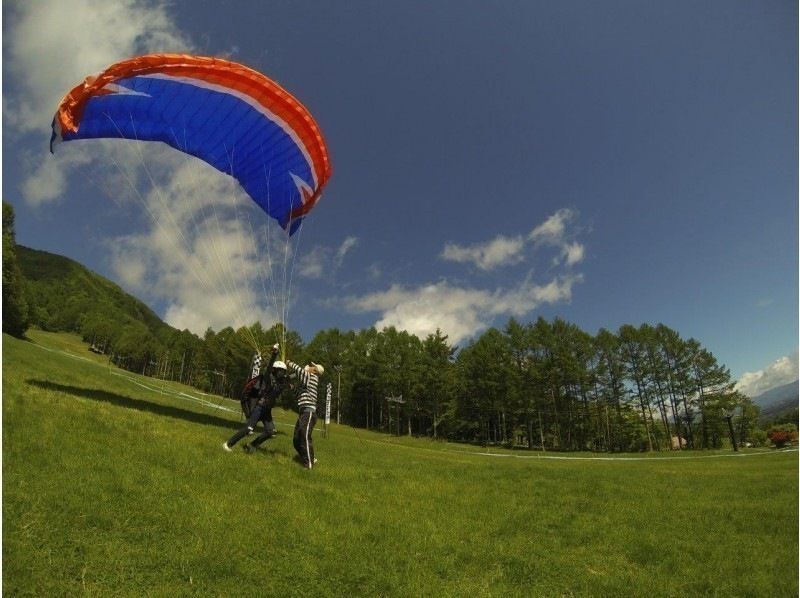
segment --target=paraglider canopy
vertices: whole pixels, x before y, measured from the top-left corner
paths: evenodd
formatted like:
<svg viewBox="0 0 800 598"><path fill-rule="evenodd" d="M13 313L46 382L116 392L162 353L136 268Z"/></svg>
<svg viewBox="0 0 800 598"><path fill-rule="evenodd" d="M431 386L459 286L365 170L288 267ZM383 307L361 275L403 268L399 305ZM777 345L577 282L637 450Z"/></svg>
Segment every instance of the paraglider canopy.
<svg viewBox="0 0 800 598"><path fill-rule="evenodd" d="M60 141L101 138L119 138L143 141L161 141L178 150L195 156L236 179L249 196L291 235L318 201L331 172L327 148L318 126L306 108L282 87L262 74L246 66L223 59L174 54L140 56L117 63L73 88L62 100L54 117L51 152Z"/></svg>

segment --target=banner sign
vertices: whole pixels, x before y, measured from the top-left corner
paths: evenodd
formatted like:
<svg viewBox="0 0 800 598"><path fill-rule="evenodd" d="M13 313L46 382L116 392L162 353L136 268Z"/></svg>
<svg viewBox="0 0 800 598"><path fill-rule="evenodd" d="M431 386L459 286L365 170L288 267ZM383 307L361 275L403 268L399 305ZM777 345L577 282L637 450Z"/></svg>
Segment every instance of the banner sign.
<svg viewBox="0 0 800 598"><path fill-rule="evenodd" d="M326 405L325 419L325 423L327 426L330 422L331 405L332 389L332 384L328 382L327 386Z"/></svg>

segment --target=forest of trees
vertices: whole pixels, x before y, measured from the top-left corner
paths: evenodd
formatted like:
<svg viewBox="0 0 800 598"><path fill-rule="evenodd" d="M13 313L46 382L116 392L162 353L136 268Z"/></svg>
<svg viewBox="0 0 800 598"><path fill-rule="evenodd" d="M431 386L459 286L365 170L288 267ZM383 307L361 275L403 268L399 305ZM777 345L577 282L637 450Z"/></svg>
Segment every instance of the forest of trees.
<svg viewBox="0 0 800 598"><path fill-rule="evenodd" d="M729 372L694 339L685 340L667 326L623 326L615 333L602 329L595 337L560 319L523 324L511 319L503 330L491 328L459 351L440 331L423 339L393 328L342 332L336 329L320 331L307 345L293 332L284 333L279 326L264 330L258 323L246 329L208 330L202 339L189 332L164 328L153 334L144 324L128 322L124 327L97 311L85 312L72 328L97 351L107 354L116 365L146 375L185 383L204 391L236 397L249 373L253 349L249 339L255 338L264 349L285 336L288 356L301 363L312 359L326 365L326 379L333 385L332 420L395 434L419 435L487 444L519 445L535 449L617 451L720 447L728 435L728 415L741 441L747 440L759 414L748 398L735 391ZM285 406L292 407L292 397L286 396Z"/></svg>
<svg viewBox="0 0 800 598"><path fill-rule="evenodd" d="M729 371L695 339L685 339L665 325L625 325L614 331L602 329L594 336L563 320L508 321L503 329L490 328L463 347L454 347L439 330L423 339L393 328L354 331L322 330L306 345L297 333L274 326L267 330L257 323L246 329L207 330L203 337L167 326L148 308L110 282L63 257L18 247L16 255L22 264L21 287L13 299L25 312L25 323L47 330L76 332L96 351L118 366L148 376L185 383L204 391L236 398L249 374L254 340L265 352L278 338L286 338L286 354L297 363L312 360L325 364L327 381L333 386L332 421L385 432L541 450L627 451L716 448L728 442L732 430L740 443L766 437L757 427L758 407L736 390ZM13 254L13 213L8 221L4 210L4 328L6 332L6 298L8 277L21 276L6 264L6 229L8 223ZM292 396L285 396L285 406L292 407Z"/></svg>
<svg viewBox="0 0 800 598"><path fill-rule="evenodd" d="M667 326L622 326L615 334L603 329L594 337L562 319L540 320L525 325L512 319L502 330L492 328L458 351L439 330L422 340L393 328L342 333L335 329L319 332L304 351L339 368L333 385L337 391L341 377L341 403L333 405L333 417L354 425L398 433L547 450L629 451L720 447L729 437L731 423L738 438L745 441L755 427L758 411L748 398L734 390L729 371L694 339L685 340Z"/></svg>

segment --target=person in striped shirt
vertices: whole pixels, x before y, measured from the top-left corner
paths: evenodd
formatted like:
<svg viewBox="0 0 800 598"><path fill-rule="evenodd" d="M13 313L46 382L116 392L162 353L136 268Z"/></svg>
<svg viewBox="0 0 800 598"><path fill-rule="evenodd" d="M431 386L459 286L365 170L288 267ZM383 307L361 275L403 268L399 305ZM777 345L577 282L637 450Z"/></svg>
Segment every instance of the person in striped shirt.
<svg viewBox="0 0 800 598"><path fill-rule="evenodd" d="M324 374L324 366L313 362L303 367L287 359L287 366L296 372L301 387L297 401L299 414L294 430L293 441L294 446L304 467L311 469L316 462L312 438L313 430L317 419L316 412L317 396L319 384L319 377Z"/></svg>

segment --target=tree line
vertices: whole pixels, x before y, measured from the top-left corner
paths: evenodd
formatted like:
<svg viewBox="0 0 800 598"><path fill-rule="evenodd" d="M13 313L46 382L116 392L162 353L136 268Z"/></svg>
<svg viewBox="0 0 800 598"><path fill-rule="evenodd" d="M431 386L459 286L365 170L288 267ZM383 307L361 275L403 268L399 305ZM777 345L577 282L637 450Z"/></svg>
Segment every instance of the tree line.
<svg viewBox="0 0 800 598"><path fill-rule="evenodd" d="M346 423L385 431L486 444L498 444L544 450L632 451L722 447L732 432L741 443L749 440L756 427L758 409L746 396L736 391L729 371L694 339L682 339L678 333L664 325L621 326L617 332L601 330L594 336L561 319L541 319L525 324L511 319L502 330L491 328L459 350L439 330L422 340L393 328L342 333L335 329L319 332L306 349L335 366L337 392L341 379L340 404L334 406L334 413Z"/></svg>
<svg viewBox="0 0 800 598"><path fill-rule="evenodd" d="M278 339L286 338L286 351L295 362L317 361L326 365L326 380L332 387L331 419L338 422L389 433L543 450L628 452L626 451L718 448L729 441L732 432L740 443L754 440L759 409L744 395L736 391L728 369L695 339L685 339L665 325L624 325L615 332L601 330L594 336L561 319L521 323L511 318L503 329L491 328L460 349L449 343L448 337L438 330L422 339L394 328L354 331L322 330L306 345L297 333L283 330L279 324L266 330L260 324L238 329L208 330L202 338L187 331L169 331L157 337L137 328L115 329L112 322L86 317L81 323L80 334L118 366L162 379L175 380L208 392L236 398L249 375L253 353L252 338L265 350ZM285 405L292 406L292 396L286 396Z"/></svg>
<svg viewBox="0 0 800 598"><path fill-rule="evenodd" d="M278 339L286 338L286 353L297 362L312 360L323 363L333 391L332 419L341 423L392 433L545 450L623 451L716 448L733 436L739 443L763 441L764 432L757 429L758 408L735 388L729 370L695 339L685 339L665 325L624 325L614 332L602 328L595 336L560 318L523 323L511 318L502 329L490 328L461 348L454 346L440 330L423 338L392 328L355 331L322 330L306 345L298 334L275 325L267 329L258 324L238 329L207 330L203 337L166 326L143 304L109 282L81 267L65 278L65 264L55 266L42 255L28 281L14 264L13 213L4 202L3 300L5 332L23 330L30 325L47 330L74 332L119 367L148 376L181 382L206 392L237 398L250 370L255 344L265 351ZM292 406L292 396L286 396L285 405ZM59 276L46 276L49 268Z"/></svg>

